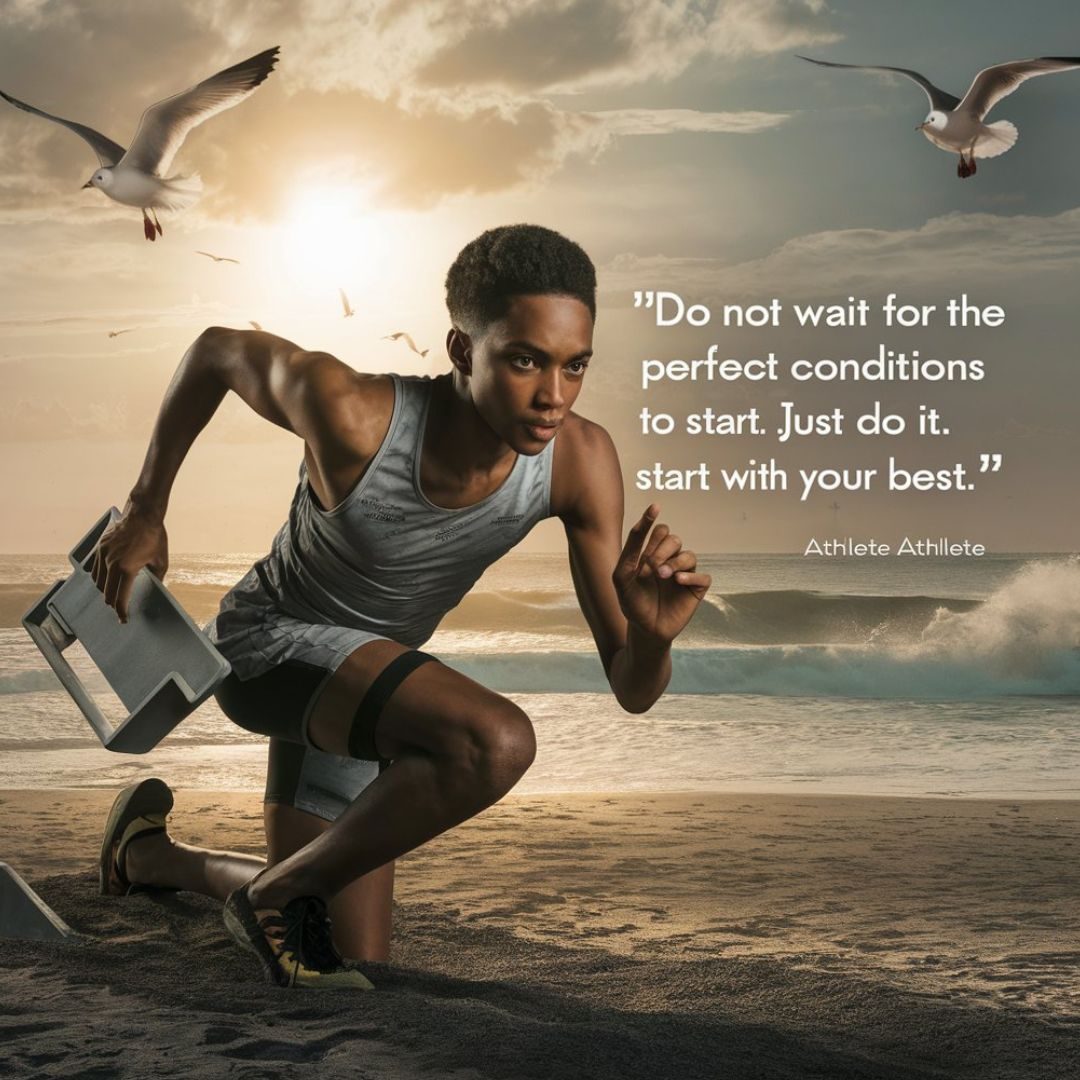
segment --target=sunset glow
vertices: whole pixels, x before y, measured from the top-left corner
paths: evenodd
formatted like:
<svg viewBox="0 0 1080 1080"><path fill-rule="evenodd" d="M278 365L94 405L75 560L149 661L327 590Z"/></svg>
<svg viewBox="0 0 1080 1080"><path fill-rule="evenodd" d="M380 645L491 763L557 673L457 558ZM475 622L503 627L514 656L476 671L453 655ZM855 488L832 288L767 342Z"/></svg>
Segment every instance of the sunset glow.
<svg viewBox="0 0 1080 1080"><path fill-rule="evenodd" d="M286 276L291 287L308 297L325 295L334 300L339 287L351 295L378 277L380 263L385 256L388 239L377 214L364 212L361 201L363 194L344 186L309 187L296 194L278 231L278 254L276 265Z"/></svg>

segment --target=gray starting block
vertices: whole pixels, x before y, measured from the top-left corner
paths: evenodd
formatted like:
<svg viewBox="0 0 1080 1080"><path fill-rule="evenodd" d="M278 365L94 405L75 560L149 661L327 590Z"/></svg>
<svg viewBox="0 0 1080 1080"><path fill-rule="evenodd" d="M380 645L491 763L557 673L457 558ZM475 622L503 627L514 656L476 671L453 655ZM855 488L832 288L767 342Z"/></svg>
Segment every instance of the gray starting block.
<svg viewBox="0 0 1080 1080"><path fill-rule="evenodd" d="M37 940L65 940L74 933L64 922L6 862L0 862L0 937Z"/></svg>
<svg viewBox="0 0 1080 1080"><path fill-rule="evenodd" d="M22 618L22 623L107 750L145 754L211 695L230 670L229 664L157 578L145 567L136 576L128 607L128 623L121 624L114 609L107 605L91 576L95 547L107 527L121 515L114 506L102 517L68 555L74 571L68 578L57 582ZM62 651L78 640L130 714L114 729L65 658Z"/></svg>

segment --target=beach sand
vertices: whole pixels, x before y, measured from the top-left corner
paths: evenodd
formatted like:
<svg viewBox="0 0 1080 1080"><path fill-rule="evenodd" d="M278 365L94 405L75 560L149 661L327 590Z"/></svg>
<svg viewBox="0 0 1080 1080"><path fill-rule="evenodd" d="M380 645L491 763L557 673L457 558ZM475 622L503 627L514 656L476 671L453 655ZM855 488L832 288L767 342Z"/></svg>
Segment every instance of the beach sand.
<svg viewBox="0 0 1080 1080"><path fill-rule="evenodd" d="M1080 803L721 794L556 795L508 799L399 862L393 964L370 966L375 993L287 991L262 984L254 961L227 940L216 901L186 893L111 898L97 894L97 849L112 790L0 791L0 853L81 936L66 944L0 941L0 1075L7 1077L258 1077L617 1078L957 1077L1025 1079L1076 1076L1080 1057ZM169 829L187 842L261 853L261 805L256 794L179 791Z"/></svg>

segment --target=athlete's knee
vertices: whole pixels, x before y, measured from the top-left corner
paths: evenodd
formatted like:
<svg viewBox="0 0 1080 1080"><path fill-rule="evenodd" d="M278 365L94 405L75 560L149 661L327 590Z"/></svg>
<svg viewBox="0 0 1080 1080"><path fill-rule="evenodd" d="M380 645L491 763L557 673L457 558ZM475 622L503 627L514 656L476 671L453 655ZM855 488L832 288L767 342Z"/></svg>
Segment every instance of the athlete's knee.
<svg viewBox="0 0 1080 1080"><path fill-rule="evenodd" d="M450 744L450 754L456 765L468 774L470 784L480 790L499 796L506 793L530 767L536 755L536 739L532 723L522 709L506 699L497 699L477 708L468 722L458 727L458 737Z"/></svg>

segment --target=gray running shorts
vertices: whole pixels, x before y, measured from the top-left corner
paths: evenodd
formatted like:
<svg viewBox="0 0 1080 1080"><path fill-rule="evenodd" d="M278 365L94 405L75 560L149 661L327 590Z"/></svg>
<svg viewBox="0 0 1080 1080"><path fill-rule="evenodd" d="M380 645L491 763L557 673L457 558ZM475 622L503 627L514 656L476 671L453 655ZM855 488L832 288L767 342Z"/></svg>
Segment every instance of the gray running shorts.
<svg viewBox="0 0 1080 1080"><path fill-rule="evenodd" d="M214 694L223 712L243 729L271 737L264 802L284 803L332 822L389 763L375 751L375 727L383 708L398 685L412 670L435 657L411 649L392 660L374 681L355 713L349 744L355 755L344 757L320 750L312 744L308 731L311 713L322 689L334 672L319 665L294 658L282 661L265 673L244 681L230 673Z"/></svg>

